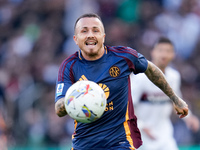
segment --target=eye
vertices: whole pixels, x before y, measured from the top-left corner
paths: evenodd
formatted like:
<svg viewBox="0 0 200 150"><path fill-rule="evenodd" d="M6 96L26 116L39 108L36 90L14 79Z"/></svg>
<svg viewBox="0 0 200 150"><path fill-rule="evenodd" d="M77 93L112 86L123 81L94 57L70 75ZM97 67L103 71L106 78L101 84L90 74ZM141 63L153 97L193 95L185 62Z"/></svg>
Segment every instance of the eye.
<svg viewBox="0 0 200 150"><path fill-rule="evenodd" d="M99 32L99 30L97 29L95 29L94 32Z"/></svg>
<svg viewBox="0 0 200 150"><path fill-rule="evenodd" d="M82 30L81 33L86 33L87 31L86 30Z"/></svg>

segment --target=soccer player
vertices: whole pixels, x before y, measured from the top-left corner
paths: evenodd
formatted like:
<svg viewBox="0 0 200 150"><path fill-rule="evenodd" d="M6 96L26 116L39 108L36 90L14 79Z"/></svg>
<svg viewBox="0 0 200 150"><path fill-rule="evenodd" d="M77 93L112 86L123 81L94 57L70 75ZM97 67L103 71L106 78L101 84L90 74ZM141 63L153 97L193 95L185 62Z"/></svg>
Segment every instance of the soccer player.
<svg viewBox="0 0 200 150"><path fill-rule="evenodd" d="M79 17L76 22L74 27L75 31L74 40L80 49L75 53L62 62L58 73L58 77L56 85L55 100L55 108L56 114L60 117L67 115L64 104L64 97L67 90L73 83L82 80L90 80L103 85L109 89L106 91L107 99L107 107L101 118L91 123L85 123L75 122L75 130L72 136L72 150L133 150L142 144L140 133L137 126L137 120L133 108L130 85L130 75L132 71L134 74L145 73L149 79L162 89L170 98L174 104L174 107L181 119L188 114L188 106L181 98L177 96L167 82L162 72L154 64L147 60L146 60L144 56L133 49L129 47L119 46L104 46L105 36L104 26L99 16L91 13L92 14L85 14Z"/></svg>
<svg viewBox="0 0 200 150"><path fill-rule="evenodd" d="M175 140L173 136L173 127L170 118L172 111L173 107L171 102L169 98L157 87L151 82L148 79L145 75L141 74L137 75L131 74L131 80L132 96L133 102L135 109L135 113L138 119L138 126L141 132L143 141L143 145L138 149L143 150L178 150ZM154 46L151 52L152 61L155 65L159 67L164 74L168 82L174 91L180 96L182 95L180 90L181 80L180 75L178 71L169 66L170 62L174 59L175 55L173 43L169 39L164 37L160 37ZM199 128L199 122L196 116L192 115L190 111L188 116L184 118L184 120L192 130L197 131Z"/></svg>

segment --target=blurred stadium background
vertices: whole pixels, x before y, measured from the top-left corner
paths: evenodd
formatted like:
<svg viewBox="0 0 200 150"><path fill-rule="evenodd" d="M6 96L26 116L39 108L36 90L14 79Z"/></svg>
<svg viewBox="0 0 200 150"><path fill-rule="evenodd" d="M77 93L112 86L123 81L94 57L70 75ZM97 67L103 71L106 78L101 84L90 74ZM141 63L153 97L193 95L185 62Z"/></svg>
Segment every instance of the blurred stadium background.
<svg viewBox="0 0 200 150"><path fill-rule="evenodd" d="M101 16L104 23L107 35L106 38L106 45L121 45L133 47L150 59L149 51L157 38L162 35L169 37L175 44L177 56L172 65L178 69L182 76L182 90L184 99L187 101L194 114L200 118L200 0L0 0L0 149L3 150L52 150L58 150L69 149L71 142L71 135L73 131L73 121L68 117L60 118L55 115L54 108L54 100L55 82L59 66L65 58L76 51L77 47L73 40L73 26L76 19L80 15L87 12L93 12L97 13ZM176 115L172 115L172 119L175 131L174 135L181 150L200 150L200 131L195 133L187 129L186 125Z"/></svg>

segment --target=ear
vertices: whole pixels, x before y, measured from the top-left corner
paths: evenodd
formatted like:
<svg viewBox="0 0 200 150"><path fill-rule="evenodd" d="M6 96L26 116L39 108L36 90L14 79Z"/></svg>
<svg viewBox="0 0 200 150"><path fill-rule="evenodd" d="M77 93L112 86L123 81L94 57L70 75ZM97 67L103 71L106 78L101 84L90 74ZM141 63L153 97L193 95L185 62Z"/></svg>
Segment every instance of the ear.
<svg viewBox="0 0 200 150"><path fill-rule="evenodd" d="M103 42L104 44L106 35L104 32L104 37Z"/></svg>
<svg viewBox="0 0 200 150"><path fill-rule="evenodd" d="M73 38L76 44L77 45L78 45L77 38L75 34L73 37Z"/></svg>

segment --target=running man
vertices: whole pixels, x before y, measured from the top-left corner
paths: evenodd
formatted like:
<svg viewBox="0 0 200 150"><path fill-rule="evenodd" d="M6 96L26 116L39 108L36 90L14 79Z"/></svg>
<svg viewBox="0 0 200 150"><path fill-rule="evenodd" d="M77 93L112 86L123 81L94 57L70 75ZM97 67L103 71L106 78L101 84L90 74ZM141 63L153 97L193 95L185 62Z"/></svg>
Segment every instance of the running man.
<svg viewBox="0 0 200 150"><path fill-rule="evenodd" d="M142 143L140 133L137 126L137 120L134 113L131 95L130 80L130 75L133 71L134 74L143 73L154 83L164 91L170 98L174 104L174 107L181 119L188 114L188 106L181 98L177 96L167 82L162 72L156 66L135 50L129 47L119 46L104 46L105 36L105 32L103 24L100 17L95 14L84 14L77 19L74 29L75 29L74 41L80 48L76 53L64 60L59 69L57 83L56 82L55 105L55 110L57 115L61 117L67 115L64 105L64 97L67 90L73 83L82 80L90 80L95 82L102 86L105 91L106 88L107 102L107 108L101 118L94 122L86 124L75 121L75 130L72 139L72 150L133 150L139 147Z"/></svg>

